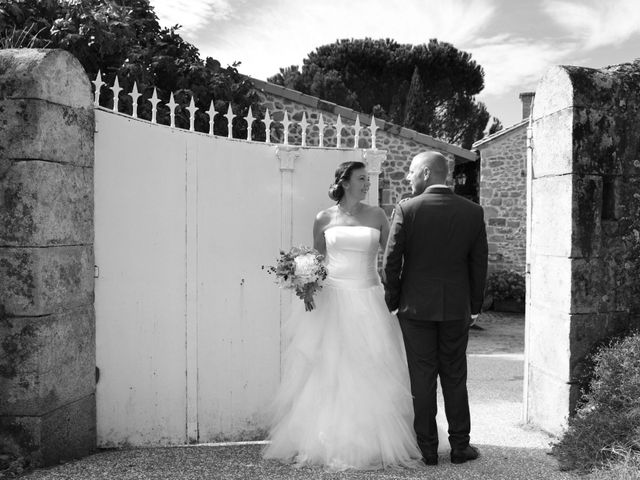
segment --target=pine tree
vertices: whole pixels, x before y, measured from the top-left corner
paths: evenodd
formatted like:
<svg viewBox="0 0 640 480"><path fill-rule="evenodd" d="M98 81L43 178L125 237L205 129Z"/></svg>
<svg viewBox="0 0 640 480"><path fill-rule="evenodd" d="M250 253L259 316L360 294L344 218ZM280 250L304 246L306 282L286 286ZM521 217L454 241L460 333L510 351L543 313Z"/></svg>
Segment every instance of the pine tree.
<svg viewBox="0 0 640 480"><path fill-rule="evenodd" d="M405 104L405 113L403 125L408 128L416 130L420 130L424 129L424 113L425 101L423 92L424 88L417 65L414 69L410 85Z"/></svg>
<svg viewBox="0 0 640 480"><path fill-rule="evenodd" d="M365 39L346 39L318 47L305 58L300 69L295 69L296 88L302 92L355 109L367 114L375 113L376 117L399 124L467 148L475 141L482 137L482 131L489 117L486 107L474 98L484 88L484 71L472 58L470 54L457 49L451 44L432 39L428 43L417 45L401 44L389 39ZM268 79L272 82L283 85L290 81L294 73L285 69L279 74ZM422 74L414 75L417 69Z"/></svg>

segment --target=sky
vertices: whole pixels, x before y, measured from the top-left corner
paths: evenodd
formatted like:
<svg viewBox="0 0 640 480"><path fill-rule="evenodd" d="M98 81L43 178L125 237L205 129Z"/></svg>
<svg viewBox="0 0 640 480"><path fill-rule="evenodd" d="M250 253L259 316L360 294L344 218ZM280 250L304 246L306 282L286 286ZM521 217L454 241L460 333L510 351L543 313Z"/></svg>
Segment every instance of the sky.
<svg viewBox="0 0 640 480"><path fill-rule="evenodd" d="M279 72L279 68L294 65L301 65L304 58L318 47L345 38L390 38L400 43L424 44L434 37L471 54L473 60L483 67L486 86L476 99L485 103L490 114L506 127L522 120L521 92L534 91L540 79L552 65L575 65L598 68L640 59L640 0L403 0L397 3L390 0L150 0L163 27L181 24L180 35L199 49L202 57L212 56L226 66L238 61L240 73L262 80Z"/></svg>

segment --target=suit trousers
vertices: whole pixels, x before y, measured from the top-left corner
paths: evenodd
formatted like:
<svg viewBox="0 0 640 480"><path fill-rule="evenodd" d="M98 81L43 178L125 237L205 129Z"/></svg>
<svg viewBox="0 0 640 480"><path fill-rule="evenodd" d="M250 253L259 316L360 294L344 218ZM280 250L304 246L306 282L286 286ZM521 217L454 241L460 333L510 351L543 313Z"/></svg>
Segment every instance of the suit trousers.
<svg viewBox="0 0 640 480"><path fill-rule="evenodd" d="M437 453L438 441L436 418L437 410L437 379L439 375L445 406L445 412L448 423L449 442L452 449L465 449L470 443L470 417L467 386L467 363L466 352L469 334L470 321L434 321L399 318L405 345L409 370L415 417L414 426L419 446L424 455Z"/></svg>

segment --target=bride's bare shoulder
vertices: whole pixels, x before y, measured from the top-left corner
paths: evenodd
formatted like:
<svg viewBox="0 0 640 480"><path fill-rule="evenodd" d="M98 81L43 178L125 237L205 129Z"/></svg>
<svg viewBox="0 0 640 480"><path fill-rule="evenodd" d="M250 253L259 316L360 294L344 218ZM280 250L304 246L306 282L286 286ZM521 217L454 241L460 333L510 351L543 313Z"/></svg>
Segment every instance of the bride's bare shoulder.
<svg viewBox="0 0 640 480"><path fill-rule="evenodd" d="M336 206L333 206L321 211L316 214L315 221L316 225L323 226L327 225L335 215Z"/></svg>

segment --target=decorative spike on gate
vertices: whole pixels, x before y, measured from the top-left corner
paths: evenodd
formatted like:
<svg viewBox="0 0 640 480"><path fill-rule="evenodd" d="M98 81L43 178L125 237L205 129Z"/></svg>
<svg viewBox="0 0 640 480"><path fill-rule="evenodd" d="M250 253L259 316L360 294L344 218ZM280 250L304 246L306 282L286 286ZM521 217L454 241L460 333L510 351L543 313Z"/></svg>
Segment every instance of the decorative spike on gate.
<svg viewBox="0 0 640 480"><path fill-rule="evenodd" d="M189 111L190 115L190 131L194 131L195 130L194 125L195 127L195 114L197 110L196 106L195 105L195 101L193 96L191 96L191 100L189 106L185 109Z"/></svg>
<svg viewBox="0 0 640 480"><path fill-rule="evenodd" d="M171 92L170 95L170 99L167 105L169 107L170 111L170 125L171 127L175 127L175 108L179 105L175 102L173 92Z"/></svg>
<svg viewBox="0 0 640 480"><path fill-rule="evenodd" d="M215 111L213 98L211 101L209 110L205 113L208 113L210 126L209 131L209 135L214 135L214 119L217 112Z"/></svg>
<svg viewBox="0 0 640 480"><path fill-rule="evenodd" d="M157 95L157 91L156 87L154 87L152 95L148 100L152 105L152 115L151 122L153 123L157 123L157 106L160 101Z"/></svg>
<svg viewBox="0 0 640 480"><path fill-rule="evenodd" d="M114 112L118 112L119 97L119 92L123 90L119 85L118 78L116 74L115 79L113 85L111 88L113 92L113 110Z"/></svg>
<svg viewBox="0 0 640 480"><path fill-rule="evenodd" d="M371 147L373 150L377 150L376 143L376 132L379 127L377 126L375 120L375 118L372 114L371 119L371 123L370 127L371 135L371 143L372 141Z"/></svg>
<svg viewBox="0 0 640 480"><path fill-rule="evenodd" d="M307 132L308 123L306 117L306 112L303 111L302 119L301 120L300 124L302 131L302 135L301 146L306 146Z"/></svg>
<svg viewBox="0 0 640 480"><path fill-rule="evenodd" d="M106 84L102 81L102 76L100 70L98 70L95 80L91 83L93 83L95 87L94 92L94 106L99 106L99 102L101 91L101 87Z"/></svg>
<svg viewBox="0 0 640 480"><path fill-rule="evenodd" d="M141 95L138 91L137 86L137 82L134 81L134 85L131 94L130 94L132 98L132 117L134 118L138 118L137 114L137 110L138 100Z"/></svg>
<svg viewBox="0 0 640 480"><path fill-rule="evenodd" d="M361 126L359 116L357 114L356 119L354 126L354 149L358 148Z"/></svg>
<svg viewBox="0 0 640 480"><path fill-rule="evenodd" d="M288 112L287 110L284 110L284 115L282 123L284 128L284 145L288 145L289 137L289 127L291 123L289 119Z"/></svg>
<svg viewBox="0 0 640 480"><path fill-rule="evenodd" d="M266 108L265 115L263 122L265 123L265 143L269 143L270 142L271 132L271 126L272 122L268 108L267 110Z"/></svg>
<svg viewBox="0 0 640 480"><path fill-rule="evenodd" d="M318 123L319 133L319 142L318 146L323 148L324 144L324 134L325 126L324 119L322 114L321 112Z"/></svg>
<svg viewBox="0 0 640 480"><path fill-rule="evenodd" d="M227 117L228 125L228 133L227 137L231 139L233 136L232 137L233 119L234 115L232 109L231 103L229 103L228 108L227 114L223 116Z"/></svg>
<svg viewBox="0 0 640 480"><path fill-rule="evenodd" d="M251 136L252 130L252 126L254 119L252 112L251 106L249 106L248 112L245 118L247 123L247 140L250 141L252 140Z"/></svg>
<svg viewBox="0 0 640 480"><path fill-rule="evenodd" d="M336 125L336 148L340 148L341 146L341 142L342 130L343 126L340 114L338 114Z"/></svg>

